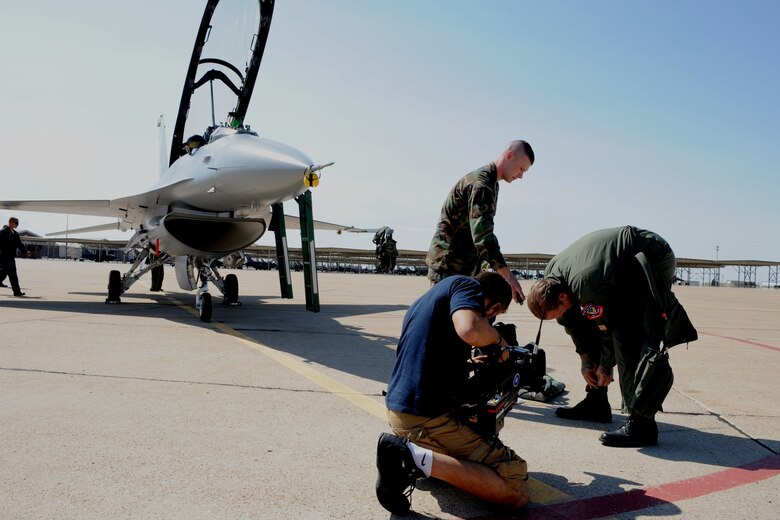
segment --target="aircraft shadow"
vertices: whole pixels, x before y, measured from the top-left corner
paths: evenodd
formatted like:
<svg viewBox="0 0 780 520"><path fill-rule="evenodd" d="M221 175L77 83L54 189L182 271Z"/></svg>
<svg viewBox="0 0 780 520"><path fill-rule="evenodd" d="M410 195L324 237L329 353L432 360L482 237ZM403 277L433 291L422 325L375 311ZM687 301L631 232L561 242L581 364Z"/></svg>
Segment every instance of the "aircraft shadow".
<svg viewBox="0 0 780 520"><path fill-rule="evenodd" d="M36 311L52 311L89 314L94 315L115 315L149 317L161 317L180 324L187 323L192 324L198 319L181 312L176 305L162 294L154 293L142 296L148 301L130 301L115 305L104 304L105 293L80 293L72 292L71 294L85 294L99 298L90 302L46 299L30 296L26 296L22 298L4 299L0 298L0 308L21 308ZM170 309L170 313L165 312L166 307ZM204 322L202 325L207 326Z"/></svg>
<svg viewBox="0 0 780 520"><path fill-rule="evenodd" d="M389 378L395 359L396 336L382 335L338 322L342 317L369 315L406 310L406 305L351 305L323 304L319 313L310 312L297 302L293 304L272 303L282 298L245 295L241 297L242 305L235 307L223 306L218 293L214 293L213 321L221 323L270 348L303 358L309 362L315 363L380 383L372 394L381 395ZM122 304L104 304L105 292L73 292L68 294L95 298L88 302L31 298L0 298L0 309L4 307L100 315L113 315L162 318L174 323L202 327L213 327L210 323L201 322L198 317L183 311L171 298L191 308L195 305L195 293L128 293L122 296Z"/></svg>
<svg viewBox="0 0 780 520"><path fill-rule="evenodd" d="M395 361L395 347L399 337L373 332L370 326L366 328L340 323L339 318L363 316L371 320L370 316L390 312L406 311L407 305L352 305L322 304L320 313L311 313L301 306L271 303L273 300L255 304L249 299L244 299L242 307L229 310L238 312L220 313L229 316L224 323L245 335L271 348L303 359L307 362L318 364L379 383L376 392L378 396L385 388Z"/></svg>

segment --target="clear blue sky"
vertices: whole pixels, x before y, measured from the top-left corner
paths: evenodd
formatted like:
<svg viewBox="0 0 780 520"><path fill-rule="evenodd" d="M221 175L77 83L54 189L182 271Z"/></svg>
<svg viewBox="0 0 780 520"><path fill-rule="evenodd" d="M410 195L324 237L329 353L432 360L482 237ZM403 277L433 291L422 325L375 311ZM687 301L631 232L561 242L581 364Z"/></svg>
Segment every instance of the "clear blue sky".
<svg viewBox="0 0 780 520"><path fill-rule="evenodd" d="M464 174L494 159L508 140L524 137L533 145L538 159L524 180L502 185L495 231L505 252L555 253L590 230L627 224L653 229L669 240L679 257L714 259L717 244L720 259L779 260L780 184L780 1L663 1L453 1L277 0L270 36L247 121L263 135L300 148L316 162L336 161L313 194L316 219L366 227L393 226L400 249L427 249L446 191ZM166 114L170 134L192 45L205 2L179 0L124 2L46 0L5 4L0 17L0 111L5 119L0 134L2 199L112 198L145 190L157 178L157 116ZM20 213L21 227L42 233L65 228L65 216ZM372 248L371 237L318 233L317 245ZM100 223L93 219L70 217L70 227ZM294 203L287 204L287 213L298 211Z"/></svg>

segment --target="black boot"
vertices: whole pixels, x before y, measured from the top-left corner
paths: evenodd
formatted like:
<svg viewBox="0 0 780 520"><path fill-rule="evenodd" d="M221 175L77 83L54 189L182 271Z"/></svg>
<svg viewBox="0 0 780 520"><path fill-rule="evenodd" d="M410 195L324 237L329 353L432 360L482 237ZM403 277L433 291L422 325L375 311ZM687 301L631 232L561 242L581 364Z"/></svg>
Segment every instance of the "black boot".
<svg viewBox="0 0 780 520"><path fill-rule="evenodd" d="M423 472L417 468L407 444L407 439L387 433L382 433L379 438L377 449L377 460L378 476L375 487L378 500L385 509L397 515L405 515L409 513L411 505L411 494L414 489L416 480L424 476Z"/></svg>
<svg viewBox="0 0 780 520"><path fill-rule="evenodd" d="M656 445L658 433L656 422L653 418L647 418L636 415L631 415L626 423L615 431L602 433L600 439L604 446L618 447L639 447Z"/></svg>
<svg viewBox="0 0 780 520"><path fill-rule="evenodd" d="M554 412L557 416L565 419L576 420L581 420L605 423L610 423L612 420L612 411L607 396L607 387L592 388L588 386L585 399L573 407L565 407L559 408Z"/></svg>

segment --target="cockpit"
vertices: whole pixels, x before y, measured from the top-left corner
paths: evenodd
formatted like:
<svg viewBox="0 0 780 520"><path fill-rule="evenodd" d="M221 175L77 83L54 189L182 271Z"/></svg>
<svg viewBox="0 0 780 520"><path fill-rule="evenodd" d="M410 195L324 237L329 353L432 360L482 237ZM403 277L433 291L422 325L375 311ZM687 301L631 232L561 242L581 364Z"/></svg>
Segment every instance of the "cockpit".
<svg viewBox="0 0 780 520"><path fill-rule="evenodd" d="M209 143L212 143L223 137L233 135L242 134L246 134L254 136L258 136L257 132L253 131L248 127L243 127L233 128L223 125L215 127L209 127L206 133L206 137Z"/></svg>
<svg viewBox="0 0 780 520"><path fill-rule="evenodd" d="M195 134L188 138L183 145L183 150L185 154L192 155L201 147L207 144L212 143L226 136L245 134L254 136L258 136L257 132L253 131L248 127L243 127L233 128L223 125L208 127L204 135Z"/></svg>

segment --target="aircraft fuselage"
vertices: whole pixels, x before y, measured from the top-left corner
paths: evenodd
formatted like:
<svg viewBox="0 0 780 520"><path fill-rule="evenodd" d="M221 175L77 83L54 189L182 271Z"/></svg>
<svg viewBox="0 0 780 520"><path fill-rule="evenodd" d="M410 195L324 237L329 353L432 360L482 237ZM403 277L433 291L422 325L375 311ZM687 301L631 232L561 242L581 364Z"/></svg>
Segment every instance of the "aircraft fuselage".
<svg viewBox="0 0 780 520"><path fill-rule="evenodd" d="M278 142L261 138L253 133L221 127L214 131L209 142L178 159L150 190L145 209L143 227L147 230L149 240L159 240L160 248L172 256L187 255L218 258L252 244L264 234L270 221L271 204L282 202L305 192L304 174L312 162L305 154L296 149Z"/></svg>

